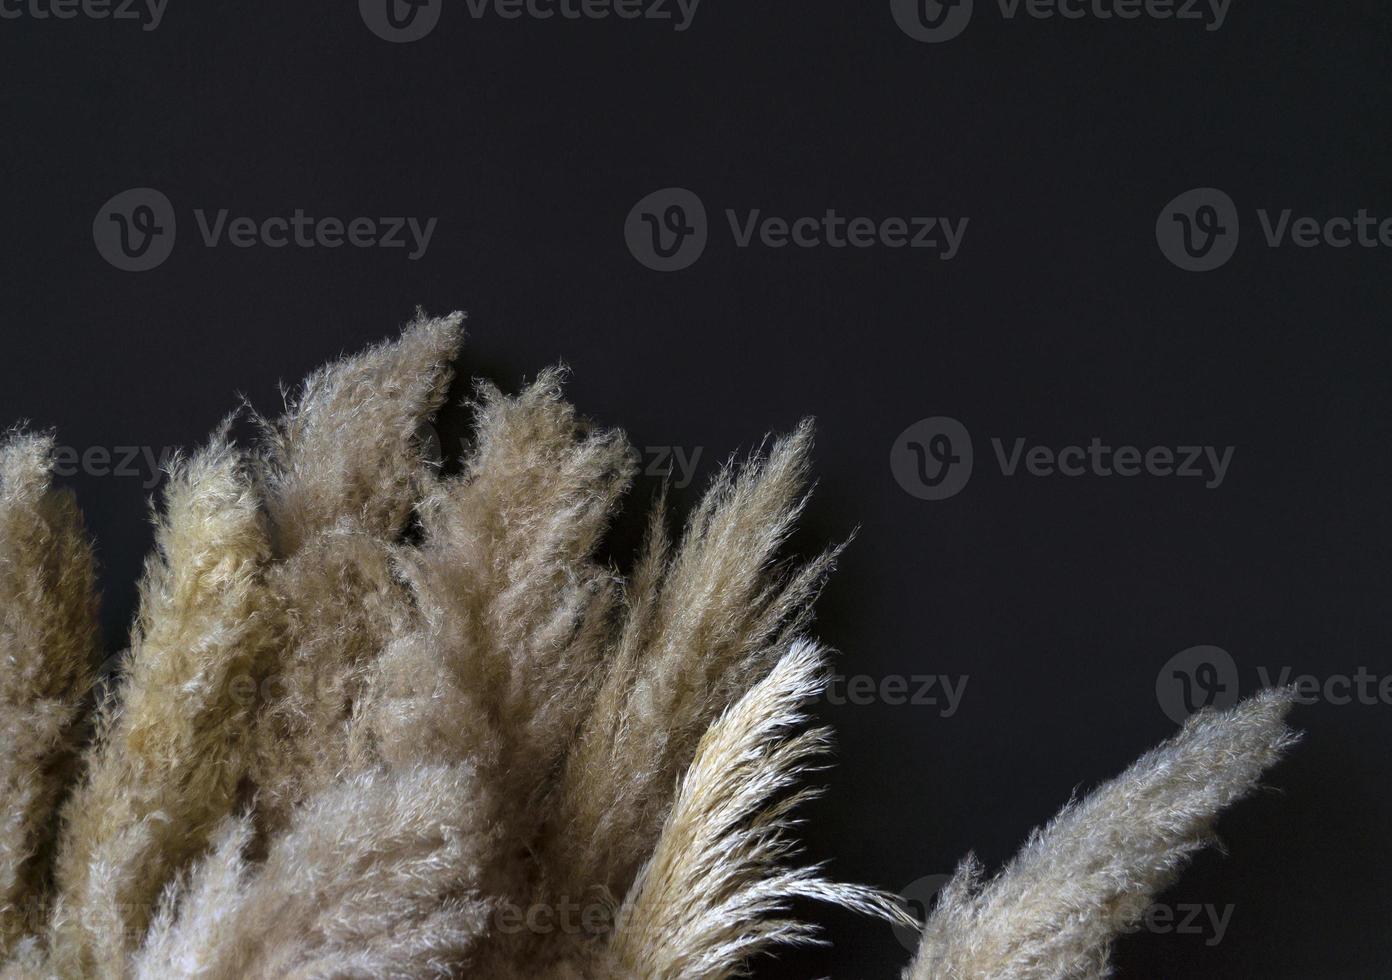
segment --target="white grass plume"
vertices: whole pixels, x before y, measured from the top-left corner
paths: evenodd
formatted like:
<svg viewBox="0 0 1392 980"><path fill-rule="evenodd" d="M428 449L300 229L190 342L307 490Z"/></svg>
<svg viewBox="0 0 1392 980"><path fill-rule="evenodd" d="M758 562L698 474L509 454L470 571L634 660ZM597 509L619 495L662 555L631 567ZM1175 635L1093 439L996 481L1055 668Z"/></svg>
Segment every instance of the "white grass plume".
<svg viewBox="0 0 1392 980"><path fill-rule="evenodd" d="M789 900L809 897L884 918L911 923L891 898L870 888L832 883L815 867L789 867L786 862L798 853L792 835L794 808L815 793L809 789L791 791L814 758L827 750L828 730L799 731L807 720L801 708L825 690L824 658L815 646L797 642L769 673L709 728L684 776L653 853L618 912L614 932L595 974L606 977L642 977L648 980L713 980L742 974L751 957L777 944L805 944L817 941L815 928L787 916Z"/></svg>
<svg viewBox="0 0 1392 980"><path fill-rule="evenodd" d="M1115 937L1138 921L1156 893L1171 883L1191 854L1210 841L1212 825L1221 811L1254 789L1262 772L1278 760L1295 739L1282 722L1292 700L1289 690L1268 690L1226 711L1204 710L1189 719L1181 731L1078 803L1071 803L1045 828L1034 833L1019 854L994 879L983 881L981 866L969 856L940 895L905 980L1065 980L1110 976L1110 950Z"/></svg>

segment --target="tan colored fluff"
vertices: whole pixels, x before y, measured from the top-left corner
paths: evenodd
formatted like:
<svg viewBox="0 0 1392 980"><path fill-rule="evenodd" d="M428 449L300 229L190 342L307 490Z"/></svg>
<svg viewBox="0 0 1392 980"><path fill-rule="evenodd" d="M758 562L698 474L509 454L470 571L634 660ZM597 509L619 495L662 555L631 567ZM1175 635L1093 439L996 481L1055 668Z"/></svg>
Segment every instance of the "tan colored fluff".
<svg viewBox="0 0 1392 980"><path fill-rule="evenodd" d="M450 365L461 341L461 314L438 319L418 316L396 343L382 344L317 371L307 380L278 421L261 421L265 439L259 458L266 503L281 559L269 573L269 587L278 595L285 619L285 642L258 677L265 704L256 724L253 776L260 793L257 821L264 833L284 828L295 805L329 783L342 766L348 738L347 724L374 661L408 600L392 569L393 549L431 473L415 436L444 400L452 374Z"/></svg>
<svg viewBox="0 0 1392 980"><path fill-rule="evenodd" d="M526 800L537 790L534 783L558 763L588 701L589 680L603 657L615 584L613 574L590 559L635 468L634 455L620 434L603 432L582 433L572 409L561 400L557 374L549 371L515 400L485 388L480 400L477 445L460 476L443 482L421 503L422 545L401 555L401 568L415 595L418 619L395 639L379 663L378 699L370 720L383 752L391 756L423 742L444 755L490 759L496 751L508 754L499 779L516 780L515 799ZM421 679L433 682L429 699L417 696Z"/></svg>
<svg viewBox="0 0 1392 980"><path fill-rule="evenodd" d="M292 557L268 570L268 586L276 595L284 622L281 644L255 674L260 711L255 721L250 777L257 790L256 823L262 837L287 827L296 806L333 782L347 760L349 732L347 725L377 655L406 599L393 570L391 544L361 532L344 529L323 532L309 537Z"/></svg>
<svg viewBox="0 0 1392 980"><path fill-rule="evenodd" d="M64 786L59 763L74 739L93 641L90 558L71 504L48 490L43 442L11 442L0 454L0 643L19 671L0 681L0 727L19 734L0 749L0 776L7 781L0 848L8 977L476 977L485 980L720 980L747 972L751 955L817 937L788 904L809 897L904 922L893 897L835 882L797 860L793 810L812 793L796 785L828 743L824 730L804 731L803 706L825 689L823 654L803 637L835 549L801 566L778 558L806 498L810 425L720 473L674 543L659 500L637 565L626 578L595 555L635 472L635 453L622 433L590 426L563 400L561 370L546 371L514 397L480 386L474 439L458 476L441 477L422 457L417 431L443 401L461 331L457 316L412 321L400 338L317 371L246 452L220 436L172 474L128 655L62 817L52 907L45 900L43 841ZM1199 843L1216 813L1247 790L1287 744L1279 697L1267 696L1225 714L1208 714L1038 835L1009 869L983 887L969 862L931 920L909 978L1100 976L1111 938Z"/></svg>
<svg viewBox="0 0 1392 980"><path fill-rule="evenodd" d="M0 829L0 955L7 954L20 937L37 929L43 921L42 904L48 895L49 852L53 834L51 814L68 780L77 745L83 703L92 681L98 647L93 557L72 494L53 490L50 480L52 439L13 433L0 442L0 746L0 798L4 806Z"/></svg>
<svg viewBox="0 0 1392 980"><path fill-rule="evenodd" d="M197 867L186 895L172 889L136 963L133 975L148 980L178 977L275 980L316 976L405 977L448 975L486 924L487 905L480 896L460 887L494 843L473 824L472 808L486 792L466 765L361 773L309 799L295 815L289 828L275 839L265 860L253 866L243 857L253 831L248 820L230 820L220 832L215 852Z"/></svg>
<svg viewBox="0 0 1392 980"><path fill-rule="evenodd" d="M244 768L252 705L236 695L232 681L250 670L264 644L273 640L273 617L263 580L270 544L239 453L217 439L171 475L157 537L158 554L149 562L141 591L140 610L117 698L106 701L99 712L97 737L84 777L66 808L57 867L57 905L49 928L54 967L62 975L123 976L123 960L138 943L166 878L202 850L214 825L228 813Z"/></svg>
<svg viewBox="0 0 1392 980"><path fill-rule="evenodd" d="M721 709L744 693L807 626L811 604L834 557L832 552L792 572L771 565L804 503L811 430L806 422L792 437L777 442L766 460L754 457L742 472L727 465L701 502L674 552L667 540L661 502L654 515L644 551L626 598L626 615L596 699L584 722L564 774L549 847L570 890L599 887L622 893L651 848L671 801L675 779L689 763L701 734Z"/></svg>
<svg viewBox="0 0 1392 980"><path fill-rule="evenodd" d="M462 340L462 313L434 319L419 314L396 342L380 344L360 354L340 360L309 375L278 421L259 419L264 434L260 457L266 505L281 556L292 554L311 535L334 528L355 529L380 539L392 539L405 523L418 497L424 471L415 437L420 426L443 404L452 375L451 363Z"/></svg>
<svg viewBox="0 0 1392 980"><path fill-rule="evenodd" d="M415 600L415 617L384 649L367 698L355 721L359 735L388 766L471 758L505 805L493 812L481 802L475 811L498 836L497 847L481 871L490 894L514 906L531 906L534 871L526 856L533 851L551 780L573 735L603 653L613 604L614 576L590 558L634 469L633 453L618 434L585 430L560 398L558 373L548 372L514 400L485 387L479 398L477 443L461 475L442 482L421 504L422 544L400 557ZM521 956L506 935L480 954L491 961Z"/></svg>

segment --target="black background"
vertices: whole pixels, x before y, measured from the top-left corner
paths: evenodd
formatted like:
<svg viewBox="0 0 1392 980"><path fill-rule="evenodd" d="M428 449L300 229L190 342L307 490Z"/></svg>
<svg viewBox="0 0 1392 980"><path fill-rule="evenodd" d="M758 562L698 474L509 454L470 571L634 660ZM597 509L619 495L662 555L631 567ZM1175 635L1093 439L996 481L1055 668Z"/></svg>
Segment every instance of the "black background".
<svg viewBox="0 0 1392 980"><path fill-rule="evenodd" d="M808 845L839 877L899 890L975 851L993 868L1075 791L1112 774L1174 729L1156 703L1155 674L1172 654L1200 643L1228 649L1253 690L1258 665L1320 676L1392 671L1388 568L1388 249L1265 248L1253 209L1392 217L1388 9L1383 2L1236 1L1221 31L1190 22L1004 19L988 0L959 39L920 44L897 29L886 3L702 2L687 32L649 21L476 20L455 0L427 39L393 46L371 34L353 4L171 4L155 32L129 22L0 20L2 418L55 427L71 447L195 445L243 393L274 409L277 383L393 332L416 308L469 311L470 340L459 367L512 388L558 358L574 367L571 398L600 423L624 426L637 446L701 447L701 478L724 457L815 414L819 487L796 545L805 553L860 527L820 607L819 631L848 675L970 675L957 715L915 705L824 706L841 742L827 797L809 809ZM1296 710L1307 742L1219 826L1229 853L1203 855L1164 901L1234 906L1226 936L1135 934L1118 947L1120 977L1365 977L1385 974L1389 956L1389 704L1322 704ZM842 214L970 216L964 247L950 263L918 250L734 248L723 209L816 216L832 206ZM1004 478L990 461L990 436L1047 444L1235 445L1228 480L1215 491L1181 478ZM438 216L428 254L414 263L400 250L203 248L190 212L228 207L234 215ZM120 648L149 531L141 479L81 474L73 482L101 546L109 644ZM1156 214L1180 191L1209 184L1231 193L1244 219L1242 245L1222 270L1191 275L1168 264L1154 242ZM639 197L669 185L693 189L711 212L711 243L695 266L669 275L644 269L626 250L622 222ZM934 414L959 418L975 437L978 471L961 495L937 503L913 499L890 476L889 447L908 424ZM112 194L141 185L166 192L180 215L180 240L165 265L139 275L113 269L92 245L92 218ZM835 947L759 963L759 977L892 978L909 957L888 929L815 907ZM643 480L618 531L620 557L655 480ZM449 444L466 423L460 410L441 423Z"/></svg>

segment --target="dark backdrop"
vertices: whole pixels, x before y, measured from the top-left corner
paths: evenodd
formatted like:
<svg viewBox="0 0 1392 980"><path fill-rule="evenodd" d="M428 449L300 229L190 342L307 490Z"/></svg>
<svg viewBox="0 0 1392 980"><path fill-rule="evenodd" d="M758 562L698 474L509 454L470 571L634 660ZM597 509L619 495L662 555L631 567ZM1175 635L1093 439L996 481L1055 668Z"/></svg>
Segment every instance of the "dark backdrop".
<svg viewBox="0 0 1392 980"><path fill-rule="evenodd" d="M1220 647L1182 660L1203 693L1249 692L1285 667L1315 677L1321 693L1294 716L1307 742L1219 826L1228 854L1206 853L1163 900L1176 917L1122 941L1121 977L1366 977L1386 973L1392 868L1389 706L1375 682L1392 672L1387 553L1389 247L1267 247L1257 210L1313 217L1392 216L1388 8L1378 0L1237 2L1216 31L1191 20L1008 17L984 0L959 38L926 44L899 27L888 3L701 3L684 31L669 21L471 17L466 0L446 0L434 31L408 44L378 38L353 4L169 4L161 21L38 18L0 18L2 418L55 427L73 449L193 445L245 394L272 407L277 382L390 333L416 308L468 310L471 338L460 367L511 388L557 358L573 366L572 399L599 422L625 426L638 446L700 450L695 491L721 458L815 414L819 487L796 546L805 552L861 528L821 605L819 633L840 651L839 670L874 679L871 704L826 704L820 712L840 730L839 762L806 830L811 852L844 878L920 893L970 849L994 868L1074 791L1110 775L1173 730L1170 658L1197 645ZM438 219L424 257L391 248L205 247L193 211ZM970 218L960 249L736 247L724 210L767 215ZM109 644L121 647L148 531L146 470L105 474L97 456L72 478L101 547ZM989 440L1043 445L1234 446L1221 486L1188 477L1004 476ZM625 219L643 196L677 186L700 197L710 221L705 253L680 272L651 271L625 245ZM761 977L888 978L908 959L890 930L814 908L836 946L760 964ZM168 196L178 236L167 262L139 274L115 267L93 241L109 198L145 186ZM1186 272L1161 253L1155 227L1183 228L1162 209L1182 191L1221 189L1237 211L1189 209L1201 229L1241 222L1236 254L1213 272ZM895 442L915 421L956 418L973 440L972 480L950 499L921 500L900 486L891 455L915 490L915 452L942 449L932 425ZM968 680L957 708L889 701L924 674ZM1230 912L1225 929L1175 930L1189 906ZM1344 705L1340 678L1371 673L1371 693ZM465 423L459 411L442 423L449 444Z"/></svg>

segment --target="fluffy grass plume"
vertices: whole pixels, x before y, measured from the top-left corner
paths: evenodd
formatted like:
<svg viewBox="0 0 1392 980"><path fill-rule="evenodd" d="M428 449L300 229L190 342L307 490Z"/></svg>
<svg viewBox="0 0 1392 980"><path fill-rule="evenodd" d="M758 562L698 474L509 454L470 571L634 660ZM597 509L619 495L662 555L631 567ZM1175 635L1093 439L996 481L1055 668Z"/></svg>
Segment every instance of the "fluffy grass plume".
<svg viewBox="0 0 1392 980"><path fill-rule="evenodd" d="M655 509L644 548L625 598L624 617L601 683L566 765L548 847L571 889L604 888L621 894L650 850L670 804L676 779L690 762L699 738L717 714L752 686L809 623L811 603L834 559L834 550L798 569L773 564L805 501L811 426L806 422L790 437L777 441L766 458L752 457L741 471L728 463L702 499L675 549L668 541L662 502Z"/></svg>
<svg viewBox="0 0 1392 980"><path fill-rule="evenodd" d="M255 725L252 777L259 794L256 821L264 835L285 827L295 805L331 783L344 764L348 735L346 724L374 662L408 600L392 568L397 540L432 476L416 434L444 401L462 334L462 315L433 319L417 316L397 342L381 344L315 372L289 401L284 415L275 421L258 418L265 438L255 457L278 556L267 579L283 610L285 636L259 678L264 703Z"/></svg>
<svg viewBox="0 0 1392 980"><path fill-rule="evenodd" d="M187 886L171 888L132 971L143 980L179 977L274 980L291 977L446 976L452 965L461 964L486 923L487 902L461 889L493 842L472 824L471 808L486 791L467 766L422 766L399 772L361 772L307 800L261 862L252 864L244 857L253 832L249 820L229 820L219 832L214 852L197 866Z"/></svg>
<svg viewBox="0 0 1392 980"><path fill-rule="evenodd" d="M816 943L816 930L786 914L790 898L808 898L830 902L874 916L912 922L890 899L873 889L830 882L815 868L791 866L788 858L797 851L792 836L794 808L814 792L794 789L806 767L828 747L827 729L802 730L806 721L802 707L825 691L824 658L814 646L798 643L706 732L681 783L654 850L617 914L615 930L595 975L673 980L735 975L753 955L777 944Z"/></svg>
<svg viewBox="0 0 1392 980"><path fill-rule="evenodd" d="M139 940L164 881L205 847L211 828L228 813L244 770L252 705L233 687L238 676L247 676L264 645L274 640L274 615L263 577L270 550L263 522L239 452L219 438L172 472L156 534L157 553L147 564L138 614L118 693L98 706L96 737L82 779L65 808L57 865L57 902L50 925L50 951L59 975L121 976L122 960Z"/></svg>
<svg viewBox="0 0 1392 980"><path fill-rule="evenodd" d="M99 647L93 555L72 495L51 487L52 438L14 433L0 441L0 802L0 955L37 925L48 888L50 846L53 836L52 812L65 788L75 758L85 697L91 685Z"/></svg>
<svg viewBox="0 0 1392 980"><path fill-rule="evenodd" d="M243 448L226 427L169 475L128 654L103 698L88 698L96 652L92 557L71 498L50 488L45 438L15 435L0 445L0 788L0 975L9 978L188 978L467 977L485 980L715 980L748 974L757 955L820 940L792 910L801 899L826 901L880 920L910 922L893 895L836 881L798 856L796 808L816 792L802 783L830 746L828 731L807 728L806 707L826 690L825 657L808 637L812 605L839 549L797 564L781 553L808 496L810 424L723 468L675 538L660 496L640 554L627 575L596 557L636 472L636 454L623 433L589 424L563 398L564 370L548 369L514 396L480 383L471 402L475 431L454 475L444 476L422 453L421 427L444 402L462 334L460 316L415 319L398 338L315 371ZM1245 793L1288 744L1282 695L1267 694L1227 712L1200 714L1176 737L1035 835L1012 865L988 883L968 858L928 922L909 980L1105 976L1111 940L1206 838L1217 812Z"/></svg>
<svg viewBox="0 0 1392 980"><path fill-rule="evenodd" d="M1291 702L1291 692L1272 689L1225 711L1206 709L1192 717L1175 737L1144 755L1120 776L1100 787L1082 801L1071 803L1046 827L1033 833L1019 854L995 878L984 882L981 866L969 855L940 895L906 980L953 980L988 976L1005 980L1055 980L1110 976L1110 952L1115 937L1137 924L1155 895L1172 882L1189 856L1211 840L1213 822L1221 811L1254 789L1260 776L1294 741L1283 720Z"/></svg>

